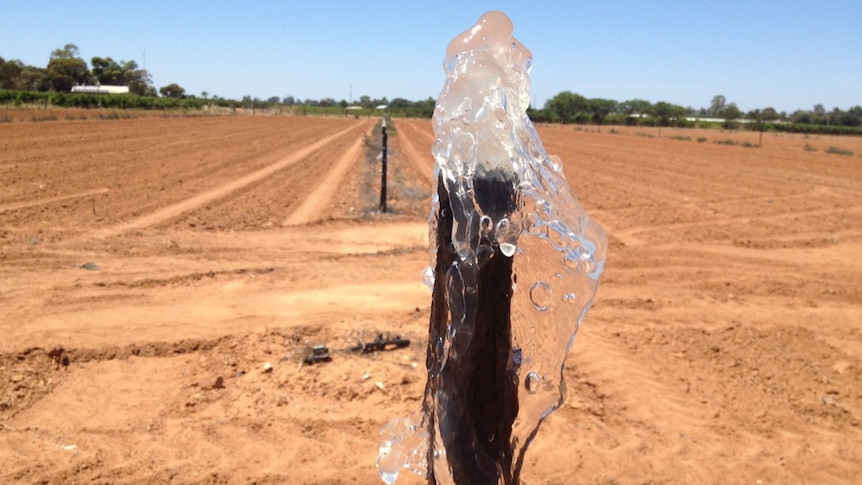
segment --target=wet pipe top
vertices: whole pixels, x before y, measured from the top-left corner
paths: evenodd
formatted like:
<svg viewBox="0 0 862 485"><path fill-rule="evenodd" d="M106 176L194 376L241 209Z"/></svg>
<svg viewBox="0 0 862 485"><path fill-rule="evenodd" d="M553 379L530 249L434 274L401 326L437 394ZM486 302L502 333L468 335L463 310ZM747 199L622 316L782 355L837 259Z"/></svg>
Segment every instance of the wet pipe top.
<svg viewBox="0 0 862 485"><path fill-rule="evenodd" d="M514 386L518 409L506 438L512 457L498 477L518 477L526 449L542 420L561 405L565 396L563 364L580 324L593 301L605 262L607 240L604 230L586 214L574 196L558 158L548 155L526 112L529 102L529 75L533 54L514 38L511 20L502 12L490 12L449 44L445 62L446 82L438 98L433 119L436 141L432 149L438 185L434 192L429 223L432 244L431 267L424 272L427 285L443 290L448 309L445 332L429 332L429 353L439 357L428 362L429 383L446 375L447 366L456 366L470 345L477 320L476 295L481 269L493 258L511 258L511 300L499 304L510 304L510 345L505 375ZM452 433L444 416L452 413L454 396L442 386L429 385L421 412L392 422L383 429L378 468L383 481L393 484L402 466L426 477L430 467L436 483L452 483L453 457L446 456L445 437ZM440 250L433 242L442 240L451 243L452 260L438 261ZM473 436L475 440L500 440L500 436ZM444 275L445 282L434 281ZM440 193L446 198L442 207Z"/></svg>

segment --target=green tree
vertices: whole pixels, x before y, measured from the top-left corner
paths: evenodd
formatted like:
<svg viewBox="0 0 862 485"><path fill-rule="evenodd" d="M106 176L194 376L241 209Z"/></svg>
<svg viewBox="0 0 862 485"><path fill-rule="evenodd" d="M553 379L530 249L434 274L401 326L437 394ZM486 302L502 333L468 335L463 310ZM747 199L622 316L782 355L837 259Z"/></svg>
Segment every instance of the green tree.
<svg viewBox="0 0 862 485"><path fill-rule="evenodd" d="M584 117L584 114L589 112L589 107L587 99L584 96L567 91L562 91L545 103L544 110L551 114L552 119L558 120L566 124L575 122Z"/></svg>
<svg viewBox="0 0 862 485"><path fill-rule="evenodd" d="M671 126L684 118L686 111L684 107L666 102L660 101L653 106L652 113L655 117L657 117L661 126Z"/></svg>
<svg viewBox="0 0 862 485"><path fill-rule="evenodd" d="M150 75L146 70L140 68L135 61L124 61L116 62L110 57L105 58L95 57L90 60L93 67L93 75L99 84L112 85L119 85L129 87L130 92L141 95L155 95L155 90L150 88L152 83Z"/></svg>
<svg viewBox="0 0 862 485"><path fill-rule="evenodd" d="M110 57L103 58L101 57L94 57L91 59L92 73L94 78L99 84L110 85L125 85L125 78L122 67Z"/></svg>
<svg viewBox="0 0 862 485"><path fill-rule="evenodd" d="M627 115L644 114L649 113L652 107L652 105L649 101L640 99L633 99L631 100L625 101L619 104L618 108Z"/></svg>
<svg viewBox="0 0 862 485"><path fill-rule="evenodd" d="M67 44L61 49L56 49L51 53L48 65L46 69L46 77L52 89L58 91L70 91L73 86L81 84L88 84L92 76L84 60L80 58L77 46L73 44Z"/></svg>
<svg viewBox="0 0 862 485"><path fill-rule="evenodd" d="M625 122L629 124L638 125L640 124L641 117L652 112L652 105L649 101L640 99L632 99L619 103L617 108L626 118Z"/></svg>
<svg viewBox="0 0 862 485"><path fill-rule="evenodd" d="M617 106L617 102L609 99L595 98L588 100L587 106L592 116L591 121L598 125L604 124L606 119L609 114L616 110Z"/></svg>
<svg viewBox="0 0 862 485"><path fill-rule="evenodd" d="M0 56L0 89L16 89L16 84L24 68L23 63L19 60L12 60L6 61Z"/></svg>
<svg viewBox="0 0 862 485"><path fill-rule="evenodd" d="M16 80L14 89L24 91L49 91L51 88L51 84L47 76L47 73L45 69L32 66L25 66Z"/></svg>
<svg viewBox="0 0 862 485"><path fill-rule="evenodd" d="M159 88L159 92L162 96L166 97L177 98L183 98L185 94L185 89L175 83L170 84Z"/></svg>
<svg viewBox="0 0 862 485"><path fill-rule="evenodd" d="M735 103L731 103L725 107L725 109L719 114L725 121L724 126L729 129L734 128L736 124L735 121L741 117L742 113L736 105Z"/></svg>
<svg viewBox="0 0 862 485"><path fill-rule="evenodd" d="M780 116L775 109L771 107L767 107L762 111L761 116L763 121L772 121L779 120Z"/></svg>
<svg viewBox="0 0 862 485"><path fill-rule="evenodd" d="M726 97L723 95L715 95L712 99L710 107L707 112L710 116L720 116L726 107Z"/></svg>

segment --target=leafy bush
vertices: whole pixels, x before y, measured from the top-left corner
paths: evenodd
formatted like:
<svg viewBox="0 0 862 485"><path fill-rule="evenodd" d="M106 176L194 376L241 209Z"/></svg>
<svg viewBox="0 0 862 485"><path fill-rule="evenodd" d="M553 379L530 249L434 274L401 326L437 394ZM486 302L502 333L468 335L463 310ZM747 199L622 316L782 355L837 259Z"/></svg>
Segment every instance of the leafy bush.
<svg viewBox="0 0 862 485"><path fill-rule="evenodd" d="M817 149L813 146L806 142L803 148L804 148L805 151L812 152L817 151Z"/></svg>
<svg viewBox="0 0 862 485"><path fill-rule="evenodd" d="M697 142L700 143L706 142L708 138L701 136L697 138Z"/></svg>
<svg viewBox="0 0 862 485"><path fill-rule="evenodd" d="M53 113L49 112L44 114L35 114L31 116L31 121L35 122L48 121L55 121L59 118Z"/></svg>
<svg viewBox="0 0 862 485"><path fill-rule="evenodd" d="M826 153L842 155L847 156L853 156L854 152L851 150L844 149L837 147L833 146L829 146L825 151L826 151Z"/></svg>

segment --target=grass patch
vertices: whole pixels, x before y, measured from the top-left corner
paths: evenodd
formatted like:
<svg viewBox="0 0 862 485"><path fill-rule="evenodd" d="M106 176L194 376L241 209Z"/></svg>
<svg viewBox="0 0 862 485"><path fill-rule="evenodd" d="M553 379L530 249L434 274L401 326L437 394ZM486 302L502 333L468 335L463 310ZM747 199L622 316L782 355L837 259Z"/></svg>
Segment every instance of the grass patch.
<svg viewBox="0 0 862 485"><path fill-rule="evenodd" d="M613 128L611 128L609 132L611 134L619 134L619 131Z"/></svg>
<svg viewBox="0 0 862 485"><path fill-rule="evenodd" d="M842 155L847 156L853 156L854 152L851 150L844 149L839 147L831 146L829 146L825 151L826 151L826 153Z"/></svg>
<svg viewBox="0 0 862 485"><path fill-rule="evenodd" d="M702 143L707 141L707 138L703 136L701 136L696 139L696 140L698 143Z"/></svg>
<svg viewBox="0 0 862 485"><path fill-rule="evenodd" d="M714 143L721 145L737 145L737 142L733 140L729 139L724 139L726 140L716 140Z"/></svg>
<svg viewBox="0 0 862 485"><path fill-rule="evenodd" d="M675 140L686 141L691 141L691 137L690 136L682 135L676 135L674 136L668 137Z"/></svg>
<svg viewBox="0 0 862 485"><path fill-rule="evenodd" d="M69 113L64 116L64 119L69 121L80 120L86 120L88 119L86 115L82 113Z"/></svg>
<svg viewBox="0 0 862 485"><path fill-rule="evenodd" d="M51 121L55 121L59 118L53 113L45 113L47 114L37 115L32 115L30 119L31 121L36 122Z"/></svg>
<svg viewBox="0 0 862 485"><path fill-rule="evenodd" d="M810 144L806 142L804 146L803 147L804 150L808 152L814 152L818 150L813 146Z"/></svg>
<svg viewBox="0 0 862 485"><path fill-rule="evenodd" d="M109 120L130 119L136 117L130 113L123 111L124 112L112 111L110 112L106 112L104 113L100 112L98 116L99 119Z"/></svg>
<svg viewBox="0 0 862 485"><path fill-rule="evenodd" d="M656 136L654 135L643 132L636 132L635 135L637 136L649 138L653 138Z"/></svg>
<svg viewBox="0 0 862 485"><path fill-rule="evenodd" d="M11 123L13 120L13 116L11 115L2 115L4 116L0 117L0 123Z"/></svg>
<svg viewBox="0 0 862 485"><path fill-rule="evenodd" d="M748 148L756 148L759 146L758 145L748 141L744 141L740 143L740 146Z"/></svg>

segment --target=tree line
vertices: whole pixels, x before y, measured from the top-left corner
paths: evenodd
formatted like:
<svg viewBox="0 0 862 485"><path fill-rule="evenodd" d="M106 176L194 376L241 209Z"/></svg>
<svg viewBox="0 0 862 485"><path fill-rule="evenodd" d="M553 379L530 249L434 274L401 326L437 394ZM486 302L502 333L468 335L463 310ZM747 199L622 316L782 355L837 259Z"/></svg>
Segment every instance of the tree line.
<svg viewBox="0 0 862 485"><path fill-rule="evenodd" d="M391 100L363 95L356 102L331 98L301 100L289 95L283 97L273 96L265 100L245 95L239 102L203 91L199 98L174 82L156 89L149 73L134 61L116 61L109 57L92 57L89 66L80 56L77 46L71 43L51 52L47 66L43 68L25 65L19 60L6 60L0 57L0 103L43 103L58 106L92 107L96 106L149 109L194 108L210 105L256 109L290 106L292 112L303 114L370 114L379 106L386 105L391 116L429 117L433 115L435 100L431 97L418 101L396 98ZM633 99L620 102L612 99L590 98L568 91L563 91L547 101L542 108L530 108L527 113L534 122L662 126L689 126L712 123L718 118L727 129L743 126L759 129L844 134L862 134L862 107L857 105L846 110L835 108L829 112L820 103L811 110L797 110L792 113L780 112L771 107L744 112L722 95L714 95L708 107L697 109L662 101L653 103L642 99ZM109 96L70 92L73 86L94 84L128 86L130 94Z"/></svg>
<svg viewBox="0 0 862 485"><path fill-rule="evenodd" d="M115 61L110 57L93 57L91 60L92 70L80 56L77 46L73 44L67 44L62 48L56 49L50 53L48 64L43 68L24 64L19 60L6 60L0 57L0 89L41 92L53 91L60 92L70 92L73 86L98 84L128 86L131 93L146 96L156 96L155 89L152 85L151 76L146 70L139 67L135 61Z"/></svg>
<svg viewBox="0 0 862 485"><path fill-rule="evenodd" d="M641 99L634 99L621 102L600 98L590 98L568 91L563 91L547 101L543 108L528 110L531 119L536 122L588 124L602 125L606 124L690 127L698 123L709 124L719 120L725 128L735 128L743 125L756 129L844 134L862 134L862 106L855 106L845 111L838 108L828 111L819 103L811 110L797 110L792 113L780 112L771 107L744 112L722 95L714 95L708 107L696 109L662 101L654 103Z"/></svg>

